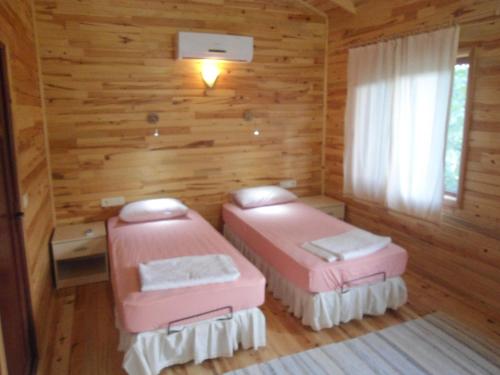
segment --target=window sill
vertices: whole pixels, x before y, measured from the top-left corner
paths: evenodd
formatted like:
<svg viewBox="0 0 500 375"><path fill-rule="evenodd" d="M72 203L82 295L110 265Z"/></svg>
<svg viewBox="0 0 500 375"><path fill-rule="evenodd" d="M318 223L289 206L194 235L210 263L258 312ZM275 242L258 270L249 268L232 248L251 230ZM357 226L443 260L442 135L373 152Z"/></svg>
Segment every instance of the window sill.
<svg viewBox="0 0 500 375"><path fill-rule="evenodd" d="M448 194L445 194L444 197L444 206L449 207L458 207L458 200L456 196Z"/></svg>

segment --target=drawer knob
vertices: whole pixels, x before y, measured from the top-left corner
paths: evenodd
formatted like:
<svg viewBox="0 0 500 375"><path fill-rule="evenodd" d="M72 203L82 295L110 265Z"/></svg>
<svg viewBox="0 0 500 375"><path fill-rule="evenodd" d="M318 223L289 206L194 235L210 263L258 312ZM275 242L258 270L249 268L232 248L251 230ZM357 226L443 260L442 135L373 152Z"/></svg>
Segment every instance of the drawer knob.
<svg viewBox="0 0 500 375"><path fill-rule="evenodd" d="M87 247L81 247L74 249L73 252L82 252L87 250Z"/></svg>

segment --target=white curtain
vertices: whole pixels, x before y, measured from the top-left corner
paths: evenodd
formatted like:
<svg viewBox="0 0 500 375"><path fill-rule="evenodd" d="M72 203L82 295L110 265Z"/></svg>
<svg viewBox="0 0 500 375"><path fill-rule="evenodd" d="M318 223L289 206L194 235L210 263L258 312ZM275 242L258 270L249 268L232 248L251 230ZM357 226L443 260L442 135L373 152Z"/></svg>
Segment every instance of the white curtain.
<svg viewBox="0 0 500 375"><path fill-rule="evenodd" d="M443 198L444 157L448 110L458 43L459 29L456 27L417 35L349 50L348 75L348 93L345 124L344 194L381 204L398 211L427 219L434 219L440 214Z"/></svg>

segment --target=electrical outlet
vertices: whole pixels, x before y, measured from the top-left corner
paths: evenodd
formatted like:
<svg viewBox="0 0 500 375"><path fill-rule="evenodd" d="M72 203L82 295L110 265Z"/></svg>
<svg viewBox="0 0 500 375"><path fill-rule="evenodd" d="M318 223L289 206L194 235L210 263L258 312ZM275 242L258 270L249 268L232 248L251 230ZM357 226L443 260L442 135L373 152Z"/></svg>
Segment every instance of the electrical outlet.
<svg viewBox="0 0 500 375"><path fill-rule="evenodd" d="M289 180L284 180L280 181L279 186L286 189L293 188L295 188L297 185L297 181L293 179L287 179Z"/></svg>
<svg viewBox="0 0 500 375"><path fill-rule="evenodd" d="M102 198L101 201L101 207L110 207L121 206L125 204L125 198L120 196L116 197L112 197Z"/></svg>

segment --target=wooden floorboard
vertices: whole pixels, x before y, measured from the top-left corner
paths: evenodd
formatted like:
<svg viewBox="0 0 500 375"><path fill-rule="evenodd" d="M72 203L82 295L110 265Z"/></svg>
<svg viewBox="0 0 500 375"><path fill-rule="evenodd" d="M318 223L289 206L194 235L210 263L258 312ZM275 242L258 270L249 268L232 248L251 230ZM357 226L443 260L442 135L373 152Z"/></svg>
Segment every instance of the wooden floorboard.
<svg viewBox="0 0 500 375"><path fill-rule="evenodd" d="M188 364L164 370L161 375L193 375L218 374L267 360L355 337L428 314L435 311L441 311L500 343L500 312L482 305L479 310L464 297L456 294L424 277L410 270L404 277L409 289L409 302L397 311L389 311L383 316L371 317L341 325L337 327L316 332L301 325L299 321L288 313L278 300L267 294L265 304L262 308L267 320L267 346L257 351L250 350L240 351L233 357L206 361L201 365ZM58 297L58 309L59 315L54 353L50 375L68 374L91 375L125 375L121 368L122 354L116 350L118 343L118 335L114 325L111 286L107 283L99 283L63 290Z"/></svg>

